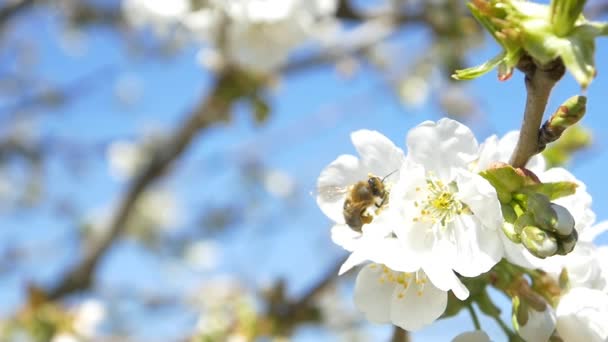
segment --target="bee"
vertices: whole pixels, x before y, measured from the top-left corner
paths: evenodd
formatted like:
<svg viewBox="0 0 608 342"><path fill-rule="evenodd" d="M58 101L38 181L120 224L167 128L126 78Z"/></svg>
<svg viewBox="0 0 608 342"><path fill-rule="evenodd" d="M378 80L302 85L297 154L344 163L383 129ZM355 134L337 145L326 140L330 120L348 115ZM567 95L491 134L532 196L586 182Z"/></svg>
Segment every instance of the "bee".
<svg viewBox="0 0 608 342"><path fill-rule="evenodd" d="M395 171L382 178L369 174L367 181L360 181L349 187L343 207L343 214L346 224L352 229L360 233L363 225L371 223L374 218L368 209L373 207L377 207L376 214L380 208L388 203L388 197L389 193L384 184L384 180L389 176L395 172Z"/></svg>

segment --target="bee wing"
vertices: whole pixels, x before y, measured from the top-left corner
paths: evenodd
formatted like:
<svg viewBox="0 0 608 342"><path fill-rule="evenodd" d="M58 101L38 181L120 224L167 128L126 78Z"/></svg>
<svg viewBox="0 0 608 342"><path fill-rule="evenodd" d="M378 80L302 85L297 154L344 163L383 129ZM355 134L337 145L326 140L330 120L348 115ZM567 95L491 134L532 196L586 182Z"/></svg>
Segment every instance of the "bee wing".
<svg viewBox="0 0 608 342"><path fill-rule="evenodd" d="M330 202L336 201L345 196L348 190L348 187L330 186L322 186L324 187L319 187L317 190L317 195L319 195L323 197L326 201L332 201Z"/></svg>

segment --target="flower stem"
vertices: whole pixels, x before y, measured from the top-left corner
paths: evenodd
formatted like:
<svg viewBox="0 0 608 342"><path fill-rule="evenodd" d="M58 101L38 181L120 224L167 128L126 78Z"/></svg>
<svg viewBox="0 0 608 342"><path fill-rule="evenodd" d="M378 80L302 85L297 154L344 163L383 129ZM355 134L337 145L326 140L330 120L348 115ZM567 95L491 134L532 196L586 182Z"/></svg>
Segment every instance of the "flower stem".
<svg viewBox="0 0 608 342"><path fill-rule="evenodd" d="M511 341L517 341L518 339L518 335L516 335L502 319L499 315L495 315L490 316L492 317L502 330L508 337L510 342Z"/></svg>
<svg viewBox="0 0 608 342"><path fill-rule="evenodd" d="M563 62L559 59L542 66L537 65L530 56L523 56L518 64L518 69L525 74L525 81L527 96L523 120L518 141L509 163L515 167L524 167L530 158L538 152L539 129L542 122L543 115L551 92L554 86L561 78L565 72L565 68Z"/></svg>
<svg viewBox="0 0 608 342"><path fill-rule="evenodd" d="M466 306L470 314L474 325L476 330L481 330L481 327L477 314L474 309L472 303L468 303L470 304Z"/></svg>

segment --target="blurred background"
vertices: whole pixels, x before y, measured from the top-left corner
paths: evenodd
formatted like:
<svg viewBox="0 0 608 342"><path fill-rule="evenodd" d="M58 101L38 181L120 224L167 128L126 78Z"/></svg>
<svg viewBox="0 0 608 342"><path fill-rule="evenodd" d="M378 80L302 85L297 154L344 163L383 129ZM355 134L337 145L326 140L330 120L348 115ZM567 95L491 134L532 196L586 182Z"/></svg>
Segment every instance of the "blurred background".
<svg viewBox="0 0 608 342"><path fill-rule="evenodd" d="M489 136L519 129L525 96L523 77L517 73L508 82L499 82L493 73L474 81L457 83L449 78L454 70L482 62L500 50L468 13L463 0L324 0L304 1L225 0L232 5L200 0L1 0L0 5L0 341L339 341L400 340L391 327L367 323L352 303L353 272L339 278L336 272L346 253L329 239L331 223L315 204L315 183L320 171L340 154L355 153L348 134L362 128L381 131L402 148L407 130L425 120L452 117L470 126L480 142ZM597 55L598 76L586 93L590 100L584 122L544 153L551 165L564 165L588 186L599 222L608 218L605 171L608 166L606 98L608 45L599 40ZM414 340L449 340L462 331L475 329L465 312L409 336ZM568 74L552 93L549 110L582 91ZM607 17L608 1L588 1L588 12L595 20ZM482 318L482 325L495 341L505 340L495 322ZM506 321L511 312L505 298L495 296L504 306ZM247 2L269 3L246 11Z"/></svg>

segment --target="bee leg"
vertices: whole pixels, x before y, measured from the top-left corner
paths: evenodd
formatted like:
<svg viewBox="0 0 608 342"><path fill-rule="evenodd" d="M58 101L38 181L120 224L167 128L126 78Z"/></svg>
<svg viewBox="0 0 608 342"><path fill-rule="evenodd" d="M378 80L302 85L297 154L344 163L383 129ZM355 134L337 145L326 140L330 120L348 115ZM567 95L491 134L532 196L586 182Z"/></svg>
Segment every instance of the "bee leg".
<svg viewBox="0 0 608 342"><path fill-rule="evenodd" d="M368 211L363 211L361 215L361 220L364 224L368 224L372 222L373 218L373 216L368 213L366 212Z"/></svg>

